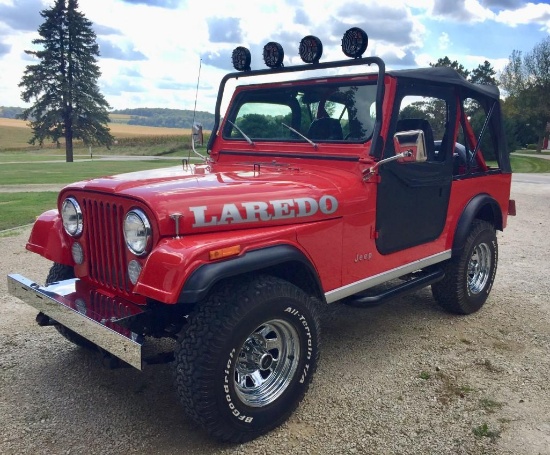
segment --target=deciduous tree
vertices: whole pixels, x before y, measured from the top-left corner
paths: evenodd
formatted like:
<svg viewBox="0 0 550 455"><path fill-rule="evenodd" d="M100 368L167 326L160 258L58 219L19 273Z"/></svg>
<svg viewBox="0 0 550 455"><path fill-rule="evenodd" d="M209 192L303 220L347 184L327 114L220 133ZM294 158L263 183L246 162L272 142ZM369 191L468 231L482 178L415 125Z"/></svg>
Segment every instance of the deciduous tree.
<svg viewBox="0 0 550 455"><path fill-rule="evenodd" d="M77 0L56 0L51 8L43 10L40 14L45 20L38 30L40 37L31 42L42 49L24 51L38 60L36 64L27 66L19 86L22 88L21 98L32 105L21 114L22 119L29 120L34 134L29 143L42 145L45 139L50 138L54 143L65 138L66 162L73 162L73 139L81 139L85 145L100 144L110 146L114 139L111 135L107 126L109 105L100 92L97 82L101 74L97 62L99 50L91 22L79 11Z"/></svg>
<svg viewBox="0 0 550 455"><path fill-rule="evenodd" d="M510 56L509 61L502 73L500 80L501 85L508 95L505 104L505 111L510 117L518 119L523 123L523 128L533 130L537 136L537 151L540 153L544 139L549 134L548 127L550 120L550 37L546 37L524 56L521 51L514 50Z"/></svg>

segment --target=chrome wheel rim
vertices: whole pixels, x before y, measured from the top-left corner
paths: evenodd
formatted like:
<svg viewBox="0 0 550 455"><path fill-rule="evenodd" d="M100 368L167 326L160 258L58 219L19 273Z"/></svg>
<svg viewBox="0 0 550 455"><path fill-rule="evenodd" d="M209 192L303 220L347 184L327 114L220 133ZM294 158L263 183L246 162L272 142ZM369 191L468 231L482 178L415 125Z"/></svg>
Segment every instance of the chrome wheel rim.
<svg viewBox="0 0 550 455"><path fill-rule="evenodd" d="M473 294L478 294L484 289L488 281L492 263L491 252L489 245L485 243L481 243L474 248L468 264L468 285L469 291Z"/></svg>
<svg viewBox="0 0 550 455"><path fill-rule="evenodd" d="M240 349L236 364L234 375L235 389L238 396L243 403L252 407L262 407L274 402L288 387L296 372L300 357L299 337L295 328L287 322L282 320L271 320L257 327L248 337Z"/></svg>

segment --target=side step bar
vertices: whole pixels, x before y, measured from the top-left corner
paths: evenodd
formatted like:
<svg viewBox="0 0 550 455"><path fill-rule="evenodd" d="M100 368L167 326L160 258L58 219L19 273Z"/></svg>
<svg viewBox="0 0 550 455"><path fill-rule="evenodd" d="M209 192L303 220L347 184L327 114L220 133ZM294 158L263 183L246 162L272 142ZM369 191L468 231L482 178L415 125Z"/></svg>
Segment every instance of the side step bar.
<svg viewBox="0 0 550 455"><path fill-rule="evenodd" d="M412 278L403 283L382 291L376 294L372 293L375 289L354 295L344 300L345 304L356 307L370 307L381 304L410 293L416 291L443 279L445 274L441 268L437 268L425 272L421 272L417 274Z"/></svg>

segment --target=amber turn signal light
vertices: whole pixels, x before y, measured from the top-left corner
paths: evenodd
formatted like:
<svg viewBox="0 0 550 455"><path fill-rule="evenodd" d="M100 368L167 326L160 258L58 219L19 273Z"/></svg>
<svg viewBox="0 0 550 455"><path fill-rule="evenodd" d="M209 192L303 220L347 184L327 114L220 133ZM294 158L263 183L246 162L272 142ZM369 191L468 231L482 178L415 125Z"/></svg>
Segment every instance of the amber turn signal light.
<svg viewBox="0 0 550 455"><path fill-rule="evenodd" d="M210 251L209 254L209 259L211 260L215 260L237 255L241 252L241 247L240 245L237 245L233 246L220 249Z"/></svg>

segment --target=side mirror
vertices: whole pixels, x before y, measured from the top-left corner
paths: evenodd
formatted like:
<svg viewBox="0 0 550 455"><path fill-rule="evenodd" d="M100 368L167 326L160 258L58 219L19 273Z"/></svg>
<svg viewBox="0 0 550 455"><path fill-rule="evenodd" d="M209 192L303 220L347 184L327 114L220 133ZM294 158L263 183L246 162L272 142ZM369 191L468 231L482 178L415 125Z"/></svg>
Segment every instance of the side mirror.
<svg viewBox="0 0 550 455"><path fill-rule="evenodd" d="M425 141L425 136L423 130L412 130L408 131L401 131L394 134L394 144L396 155L402 154L402 157L397 160L401 163L414 162L423 162L427 160L426 146Z"/></svg>

